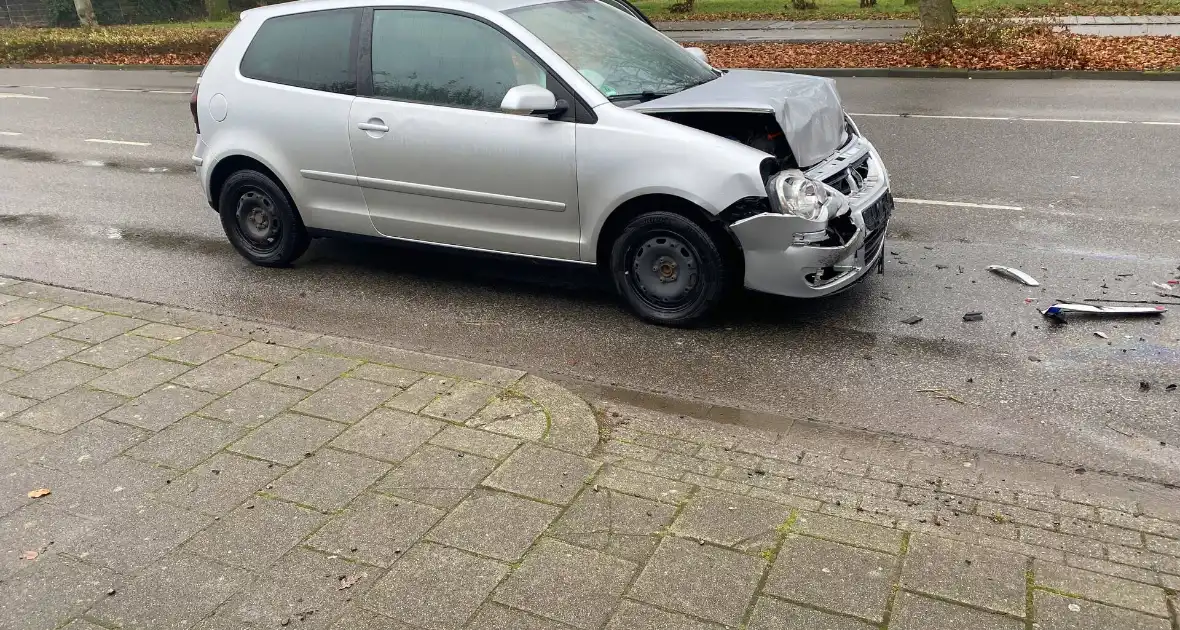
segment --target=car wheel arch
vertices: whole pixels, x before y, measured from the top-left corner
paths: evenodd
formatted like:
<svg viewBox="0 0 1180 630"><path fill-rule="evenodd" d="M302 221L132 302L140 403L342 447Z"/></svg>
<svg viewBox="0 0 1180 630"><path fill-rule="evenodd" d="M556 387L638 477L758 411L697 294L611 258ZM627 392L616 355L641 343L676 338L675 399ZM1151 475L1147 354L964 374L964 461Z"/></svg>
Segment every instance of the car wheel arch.
<svg viewBox="0 0 1180 630"><path fill-rule="evenodd" d="M212 169L209 180L210 203L214 210L220 212L219 206L222 189L225 183L234 173L244 170L254 170L270 178L282 190L295 213L299 214L298 208L291 193L290 188L277 173L277 171L256 157L243 154L232 154L221 158Z"/></svg>
<svg viewBox="0 0 1180 630"><path fill-rule="evenodd" d="M673 212L695 222L717 241L718 247L729 256L736 269L741 270L744 264L740 244L736 237L723 221L698 204L683 197L665 193L649 193L628 199L619 205L609 214L599 230L595 245L596 263L600 269L609 271L611 249L615 241L633 219L647 213L657 211Z"/></svg>

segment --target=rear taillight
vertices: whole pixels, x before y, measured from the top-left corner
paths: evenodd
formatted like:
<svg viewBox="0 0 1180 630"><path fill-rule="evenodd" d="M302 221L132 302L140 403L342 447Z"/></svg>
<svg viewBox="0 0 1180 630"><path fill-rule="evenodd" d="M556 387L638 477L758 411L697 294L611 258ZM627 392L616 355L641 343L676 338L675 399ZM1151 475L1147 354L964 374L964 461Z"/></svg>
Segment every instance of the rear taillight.
<svg viewBox="0 0 1180 630"><path fill-rule="evenodd" d="M200 129L198 117L198 101L199 83L194 86L190 99L190 108L197 135L200 135Z"/></svg>

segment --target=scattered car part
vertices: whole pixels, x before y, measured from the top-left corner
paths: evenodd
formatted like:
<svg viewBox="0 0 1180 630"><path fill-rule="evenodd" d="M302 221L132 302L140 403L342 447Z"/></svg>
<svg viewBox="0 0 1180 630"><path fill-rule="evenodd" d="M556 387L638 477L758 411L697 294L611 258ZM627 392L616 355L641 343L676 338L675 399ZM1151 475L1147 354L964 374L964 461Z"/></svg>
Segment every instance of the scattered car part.
<svg viewBox="0 0 1180 630"><path fill-rule="evenodd" d="M909 325L914 325L922 321L925 318L918 316L913 316L902 320L902 323Z"/></svg>
<svg viewBox="0 0 1180 630"><path fill-rule="evenodd" d="M1101 316L1160 316L1168 310L1163 306L1146 306L1142 307L1122 306L1108 306L1088 304L1066 303L1056 303L1041 312L1044 317L1057 319L1068 313L1076 313Z"/></svg>
<svg viewBox="0 0 1180 630"><path fill-rule="evenodd" d="M963 322L982 321L984 318L982 312L969 312L963 315Z"/></svg>
<svg viewBox="0 0 1180 630"><path fill-rule="evenodd" d="M1109 337L1106 333L1099 331L1094 331L1094 335L1100 338L1105 339L1109 339Z"/></svg>
<svg viewBox="0 0 1180 630"><path fill-rule="evenodd" d="M1017 281L1027 286L1040 286L1040 282L1028 274L1016 268L999 265L990 265L986 269L998 275Z"/></svg>
<svg viewBox="0 0 1180 630"><path fill-rule="evenodd" d="M1172 285L1152 281L1151 284L1154 288L1158 289L1163 292L1170 293L1174 290Z"/></svg>

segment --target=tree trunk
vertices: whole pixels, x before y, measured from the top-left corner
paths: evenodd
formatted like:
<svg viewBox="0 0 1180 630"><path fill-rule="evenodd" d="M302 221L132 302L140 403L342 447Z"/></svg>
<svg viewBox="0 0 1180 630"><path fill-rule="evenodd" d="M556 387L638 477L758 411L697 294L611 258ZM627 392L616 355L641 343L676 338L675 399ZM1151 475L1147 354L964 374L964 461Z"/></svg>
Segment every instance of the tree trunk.
<svg viewBox="0 0 1180 630"><path fill-rule="evenodd" d="M210 21L220 21L228 18L230 14L229 4L228 0L205 0L205 4L207 12L207 16Z"/></svg>
<svg viewBox="0 0 1180 630"><path fill-rule="evenodd" d="M84 27L94 27L98 25L97 19L93 7L92 0L73 0L79 20L79 24Z"/></svg>
<svg viewBox="0 0 1180 630"><path fill-rule="evenodd" d="M956 25L956 11L951 0L919 0L919 15L922 28L944 28Z"/></svg>

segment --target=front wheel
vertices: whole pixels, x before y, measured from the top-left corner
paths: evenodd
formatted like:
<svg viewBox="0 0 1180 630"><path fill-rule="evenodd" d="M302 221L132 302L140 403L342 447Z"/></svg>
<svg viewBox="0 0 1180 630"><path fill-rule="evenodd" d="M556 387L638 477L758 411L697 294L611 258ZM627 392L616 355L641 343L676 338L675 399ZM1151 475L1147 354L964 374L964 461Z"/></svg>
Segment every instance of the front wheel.
<svg viewBox="0 0 1180 630"><path fill-rule="evenodd" d="M304 225L282 189L269 177L256 171L242 170L233 174L226 180L220 195L219 206L222 225L230 242L239 253L253 264L271 267L287 266L300 257L309 246L310 240Z"/></svg>
<svg viewBox="0 0 1180 630"><path fill-rule="evenodd" d="M669 212L659 211L640 215L631 221L614 243L610 263L611 273L618 292L639 317L653 323L675 326L686 326L699 322L710 314L729 292L730 276L725 257L713 239L700 225L681 215Z"/></svg>

